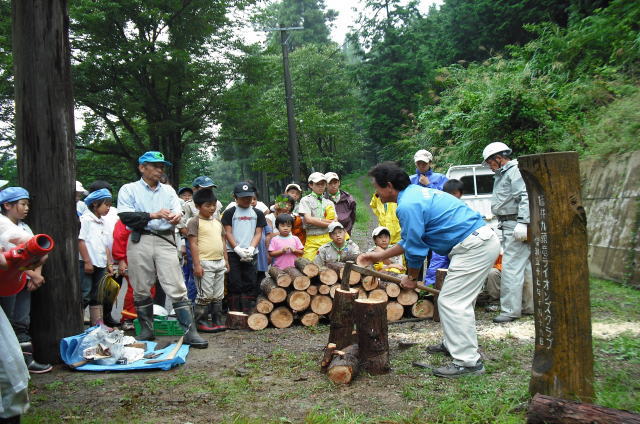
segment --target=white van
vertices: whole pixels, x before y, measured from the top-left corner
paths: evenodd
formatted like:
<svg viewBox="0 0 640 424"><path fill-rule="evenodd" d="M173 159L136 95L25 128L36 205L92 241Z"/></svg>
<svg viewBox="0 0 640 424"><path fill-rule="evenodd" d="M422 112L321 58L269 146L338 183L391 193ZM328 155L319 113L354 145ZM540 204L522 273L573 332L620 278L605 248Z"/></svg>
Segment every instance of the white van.
<svg viewBox="0 0 640 424"><path fill-rule="evenodd" d="M491 226L496 230L498 223L497 218L492 215L491 208L491 197L493 188L494 176L494 172L489 168L480 164L473 164L471 165L463 165L451 166L446 173L446 178L460 180L464 185L464 191L461 199L472 209L480 213Z"/></svg>

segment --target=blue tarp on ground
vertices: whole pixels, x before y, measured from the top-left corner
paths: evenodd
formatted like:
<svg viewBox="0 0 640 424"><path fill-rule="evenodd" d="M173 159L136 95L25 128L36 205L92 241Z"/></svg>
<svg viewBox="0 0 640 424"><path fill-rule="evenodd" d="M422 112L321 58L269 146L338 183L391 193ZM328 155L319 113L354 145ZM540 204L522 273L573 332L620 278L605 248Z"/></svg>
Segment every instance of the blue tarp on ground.
<svg viewBox="0 0 640 424"><path fill-rule="evenodd" d="M157 363L146 364L147 359L143 359L129 364L123 365L114 364L112 365L101 365L89 363L75 369L82 371L130 371L137 370L158 369L167 370L179 365L185 363L189 350L189 345L182 345L178 351L174 359ZM85 359L81 356L81 352L76 352L77 348L86 336L97 327L91 327L81 334L62 339L60 343L60 351L61 357L66 364L69 365L76 363ZM172 344L161 350L162 354L155 359L161 359L169 355L176 344ZM157 343L146 341L147 349L145 353L153 352Z"/></svg>

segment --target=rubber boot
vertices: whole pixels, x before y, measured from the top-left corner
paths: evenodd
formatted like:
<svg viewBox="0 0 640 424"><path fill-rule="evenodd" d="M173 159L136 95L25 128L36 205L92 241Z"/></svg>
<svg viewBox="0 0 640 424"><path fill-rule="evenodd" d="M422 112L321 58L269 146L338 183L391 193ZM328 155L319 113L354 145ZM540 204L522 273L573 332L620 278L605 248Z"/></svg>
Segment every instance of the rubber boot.
<svg viewBox="0 0 640 424"><path fill-rule="evenodd" d="M193 320L193 316L190 301L173 302L173 307L177 318L184 332L184 338L183 343L189 345L194 348L198 348L203 349L208 347L208 342L199 335Z"/></svg>
<svg viewBox="0 0 640 424"><path fill-rule="evenodd" d="M153 327L153 300L150 298L146 298L143 300L134 302L136 310L138 317L138 321L140 325L140 334L135 338L138 340L145 340L150 341L155 339Z"/></svg>
<svg viewBox="0 0 640 424"><path fill-rule="evenodd" d="M215 332L225 331L227 328L225 324L226 318L223 312L223 308L222 301L218 300L211 303L210 308L212 319L212 326L215 330Z"/></svg>
<svg viewBox="0 0 640 424"><path fill-rule="evenodd" d="M111 314L112 312L113 304L108 302L104 302L102 306L103 306L103 321L106 326L111 327L119 327L121 324L117 321L113 319Z"/></svg>
<svg viewBox="0 0 640 424"><path fill-rule="evenodd" d="M103 319L103 306L101 305L90 305L89 307L90 321L91 326L99 325L100 324L104 324Z"/></svg>
<svg viewBox="0 0 640 424"><path fill-rule="evenodd" d="M202 305L196 304L194 307L194 318L197 324L197 330L201 332L207 333L211 333L216 332L216 329L208 322L209 305Z"/></svg>

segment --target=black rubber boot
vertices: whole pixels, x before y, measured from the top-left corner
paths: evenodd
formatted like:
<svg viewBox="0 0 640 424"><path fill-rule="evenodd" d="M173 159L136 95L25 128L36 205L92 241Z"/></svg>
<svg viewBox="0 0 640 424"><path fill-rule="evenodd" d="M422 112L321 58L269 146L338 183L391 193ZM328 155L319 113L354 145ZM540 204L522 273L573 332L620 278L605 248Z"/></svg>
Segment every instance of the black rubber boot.
<svg viewBox="0 0 640 424"><path fill-rule="evenodd" d="M141 330L139 335L136 338L139 340L145 340L150 341L155 339L153 327L153 301L151 298L147 298L141 301L136 301L134 302L136 309Z"/></svg>
<svg viewBox="0 0 640 424"><path fill-rule="evenodd" d="M173 302L173 307L177 318L184 332L184 338L183 343L191 346L195 348L203 349L208 347L208 342L199 335L194 322L190 301Z"/></svg>
<svg viewBox="0 0 640 424"><path fill-rule="evenodd" d="M103 322L106 326L111 327L119 327L121 324L117 321L112 318L112 312L113 304L108 302L104 302L103 305Z"/></svg>
<svg viewBox="0 0 640 424"><path fill-rule="evenodd" d="M215 330L215 332L225 331L227 328L225 324L226 320L225 314L223 312L223 308L222 301L215 301L210 304L210 308L212 319L212 326Z"/></svg>
<svg viewBox="0 0 640 424"><path fill-rule="evenodd" d="M215 328L209 323L208 319L209 309L209 305L203 305L195 304L194 307L194 318L197 324L197 329L199 332L210 333L217 332Z"/></svg>

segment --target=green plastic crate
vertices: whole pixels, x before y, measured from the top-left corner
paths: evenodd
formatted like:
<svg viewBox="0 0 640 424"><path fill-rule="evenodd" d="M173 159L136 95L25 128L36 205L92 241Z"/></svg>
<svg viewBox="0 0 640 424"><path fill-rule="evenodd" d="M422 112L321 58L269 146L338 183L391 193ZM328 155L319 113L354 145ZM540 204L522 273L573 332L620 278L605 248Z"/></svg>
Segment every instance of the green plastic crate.
<svg viewBox="0 0 640 424"><path fill-rule="evenodd" d="M182 336L184 333L179 323L176 319L163 316L154 316L154 334L157 336ZM139 336L141 329L140 324L138 319L135 319L134 322L135 330L135 334Z"/></svg>

